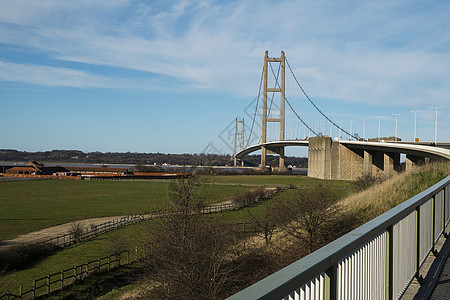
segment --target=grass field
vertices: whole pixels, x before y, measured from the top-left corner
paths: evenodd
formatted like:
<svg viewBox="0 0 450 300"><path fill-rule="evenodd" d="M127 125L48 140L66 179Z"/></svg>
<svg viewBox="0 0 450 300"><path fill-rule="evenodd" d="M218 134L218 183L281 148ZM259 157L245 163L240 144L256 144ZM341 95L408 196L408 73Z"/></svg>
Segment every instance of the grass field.
<svg viewBox="0 0 450 300"><path fill-rule="evenodd" d="M143 226L145 226L145 223L133 225L119 229L113 232L99 236L91 240L83 242L68 248L61 250L50 256L41 259L33 263L26 268L9 273L4 276L0 277L0 295L9 292L17 293L19 285L23 284L25 290L31 288L33 280L76 266L112 254L114 248L113 244L125 243L128 249L133 249L139 245L139 241L136 237L138 236L137 231Z"/></svg>
<svg viewBox="0 0 450 300"><path fill-rule="evenodd" d="M219 183L226 184L233 184L252 185L259 186L263 185L268 186L282 186L295 185L304 188L312 187L318 184L322 184L327 186L331 188L350 188L355 185L349 181L325 180L298 175L288 175L290 176L282 175L266 175L262 176L246 175L234 175L232 176L216 176L214 181L219 184Z"/></svg>
<svg viewBox="0 0 450 300"><path fill-rule="evenodd" d="M138 212L166 206L168 202L168 182L83 182L49 181L34 181L32 182L0 182L0 234L8 235L4 224L9 224L11 231L20 221L13 218L23 219L23 224L31 224L41 218L40 226L44 227L52 222L71 221L71 217L77 219L106 215L117 215L130 212ZM0 278L0 295L8 291L16 292L20 284L31 285L32 280L112 253L114 245L131 249L140 245L140 237L146 233L145 226L155 221L146 221L139 224L129 226L57 252L53 255L41 259L26 268L6 274ZM291 198L320 183L330 187L335 197L341 199L354 193L358 189L353 183L345 181L328 181L299 176L281 176L277 175L255 176L239 176L216 176L211 184L206 186L205 195L213 202L224 200L239 192L243 192L253 186L296 186L298 189L287 189L258 205L227 213L211 215L211 217L218 217L223 222L227 223L248 221L249 211L256 213L261 212L266 205L283 198ZM423 169L422 172L402 175L393 180L402 181L402 185L408 192L399 190L406 199L449 174L448 164L440 169ZM390 201L393 190L397 190L398 186L388 181L384 192L369 190L349 197L345 205L358 207L363 202L369 200L381 205L370 198L372 194ZM407 182L403 182L401 176L409 178ZM423 183L417 191L418 182Z"/></svg>
<svg viewBox="0 0 450 300"><path fill-rule="evenodd" d="M140 213L167 207L169 203L168 182L104 181L78 181L46 180L0 182L0 240L10 239L22 234L61 224L83 219L108 216L117 216ZM206 202L217 202L228 199L235 194L249 189L251 187L235 185L223 185L219 184L206 185L204 189L205 198Z"/></svg>
<svg viewBox="0 0 450 300"><path fill-rule="evenodd" d="M168 182L137 182L89 181L66 181L47 180L43 181L0 182L0 217L1 221L0 237L11 236L79 219L103 216L141 212L168 206ZM9 273L0 278L0 294L9 291L16 291L20 284L31 285L32 280L113 253L114 244L132 249L140 244L140 237L146 232L142 228L152 221L146 222L126 227L57 252L53 255L41 259L26 268ZM248 210L257 213L263 210L265 205L284 197L294 197L304 189L311 188L320 183L329 186L337 197L341 198L353 192L356 188L354 184L344 181L327 181L299 176L268 175L264 176L239 176L216 176L211 183L205 186L204 195L208 201L216 202L231 198L234 194L246 191L254 186L285 186L294 185L300 189L289 189L258 205L232 212L212 215L227 223L248 221Z"/></svg>

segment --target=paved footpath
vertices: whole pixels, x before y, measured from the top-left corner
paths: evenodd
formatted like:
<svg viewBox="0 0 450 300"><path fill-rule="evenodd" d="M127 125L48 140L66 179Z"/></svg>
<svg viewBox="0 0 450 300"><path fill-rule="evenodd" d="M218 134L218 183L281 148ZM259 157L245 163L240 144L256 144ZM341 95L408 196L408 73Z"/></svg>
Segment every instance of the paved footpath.
<svg viewBox="0 0 450 300"><path fill-rule="evenodd" d="M446 261L441 272L439 277L435 288L432 294L431 295L430 299L437 300L445 300L450 299L450 261L448 253L447 254Z"/></svg>

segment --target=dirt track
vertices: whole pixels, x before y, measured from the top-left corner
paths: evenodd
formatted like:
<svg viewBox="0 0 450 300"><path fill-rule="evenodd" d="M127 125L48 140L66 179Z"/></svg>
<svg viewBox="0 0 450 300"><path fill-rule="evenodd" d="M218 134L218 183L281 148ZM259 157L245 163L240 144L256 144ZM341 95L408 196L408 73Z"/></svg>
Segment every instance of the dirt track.
<svg viewBox="0 0 450 300"><path fill-rule="evenodd" d="M44 238L48 238L55 237L68 233L71 229L72 223L67 223L65 224L59 225L47 228L37 231L22 235L16 238L10 240L0 241L0 248L2 247L20 244L27 243L40 240ZM88 219L77 221L85 227L89 227L92 225L98 225L110 221L119 219L124 216L113 216L111 217L105 217Z"/></svg>

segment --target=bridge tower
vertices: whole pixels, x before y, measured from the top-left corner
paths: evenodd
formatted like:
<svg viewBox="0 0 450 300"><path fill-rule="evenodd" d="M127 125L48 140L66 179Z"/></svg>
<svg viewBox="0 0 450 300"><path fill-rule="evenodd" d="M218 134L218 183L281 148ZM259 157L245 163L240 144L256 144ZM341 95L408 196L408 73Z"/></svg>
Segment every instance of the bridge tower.
<svg viewBox="0 0 450 300"><path fill-rule="evenodd" d="M243 120L238 120L238 118L236 118L235 121L235 133L234 152L234 164L235 168L237 165L237 161L236 156L238 148L240 148L240 150L243 150L244 148L244 118L241 119ZM241 136L241 140L239 144L238 142L238 136ZM241 126L241 130L239 130L239 124L243 124ZM242 159L242 166L244 166L244 162Z"/></svg>
<svg viewBox="0 0 450 300"><path fill-rule="evenodd" d="M268 58L268 51L266 51L264 58L263 87L263 96L262 131L262 144L265 144L267 140L267 122L280 122L280 141L285 141L285 55L282 50L280 58ZM268 118L267 113L267 94L272 92L276 92L280 93L280 114L279 118ZM281 79L279 83L272 88L268 88L268 66L269 62L276 62L281 64ZM279 154L279 167L284 169L284 147L279 148L274 152L262 146L261 151L261 168L264 169L266 165L266 155L271 153L275 153Z"/></svg>

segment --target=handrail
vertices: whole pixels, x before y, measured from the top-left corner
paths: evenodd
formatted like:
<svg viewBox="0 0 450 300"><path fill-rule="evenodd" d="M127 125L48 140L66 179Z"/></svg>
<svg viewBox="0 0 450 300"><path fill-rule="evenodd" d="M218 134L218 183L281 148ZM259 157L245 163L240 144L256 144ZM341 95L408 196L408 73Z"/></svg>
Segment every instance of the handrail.
<svg viewBox="0 0 450 300"><path fill-rule="evenodd" d="M423 262L422 257L427 255L431 250L432 246L421 256L421 240L425 241L425 237L420 232L420 222L426 222L433 223L431 235L433 245L436 241L435 232L436 222L440 221L439 213L442 217L442 230L439 235L443 232L450 219L449 209L450 175L446 178L381 215L303 258L230 297L229 299L283 299L299 289L306 284L313 284L317 277L321 276L324 283L320 288L324 295L335 295L339 288L336 276L338 265L350 256L368 245L382 234L386 235L380 239L385 243L386 249L379 247L386 257L386 270L383 276L386 284L383 288L388 298L395 298L399 296L393 292L393 282L395 275L393 271L393 261L399 259L393 256L393 250L397 251L400 247L394 245L394 238L401 239L400 235L393 232L392 228L414 213L416 217L415 228L413 237L416 248L411 251L416 254L414 273L404 275L412 277L407 284L408 286L414 276L418 277L418 269ZM425 206L422 213L420 208L429 202L433 209L431 215L431 221L427 219Z"/></svg>

